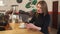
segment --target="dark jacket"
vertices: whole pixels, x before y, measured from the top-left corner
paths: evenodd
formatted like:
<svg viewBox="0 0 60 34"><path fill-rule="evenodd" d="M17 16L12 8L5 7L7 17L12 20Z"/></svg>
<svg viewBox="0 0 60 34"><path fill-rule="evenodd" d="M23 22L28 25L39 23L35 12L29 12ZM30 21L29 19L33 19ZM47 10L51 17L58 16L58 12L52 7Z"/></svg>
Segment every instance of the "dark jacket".
<svg viewBox="0 0 60 34"><path fill-rule="evenodd" d="M34 15L30 21L30 23L32 23L37 26L42 28L41 32L45 33L43 34L48 34L48 28L50 21L50 15L48 14L44 16L44 14L39 14L37 18L36 19L35 13Z"/></svg>

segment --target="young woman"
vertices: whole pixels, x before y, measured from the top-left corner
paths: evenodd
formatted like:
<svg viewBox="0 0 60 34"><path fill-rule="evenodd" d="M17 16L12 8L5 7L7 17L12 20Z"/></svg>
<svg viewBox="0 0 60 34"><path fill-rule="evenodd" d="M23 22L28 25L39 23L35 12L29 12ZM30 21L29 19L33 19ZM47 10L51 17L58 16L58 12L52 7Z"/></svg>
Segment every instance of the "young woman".
<svg viewBox="0 0 60 34"><path fill-rule="evenodd" d="M48 14L48 10L47 5L45 1L40 1L38 2L36 8L37 6L37 11L36 12L30 21L28 25L27 23L27 28L29 29L32 28L30 29L35 29L40 31L44 33L45 34L49 34L48 29L49 24L50 20L50 15Z"/></svg>

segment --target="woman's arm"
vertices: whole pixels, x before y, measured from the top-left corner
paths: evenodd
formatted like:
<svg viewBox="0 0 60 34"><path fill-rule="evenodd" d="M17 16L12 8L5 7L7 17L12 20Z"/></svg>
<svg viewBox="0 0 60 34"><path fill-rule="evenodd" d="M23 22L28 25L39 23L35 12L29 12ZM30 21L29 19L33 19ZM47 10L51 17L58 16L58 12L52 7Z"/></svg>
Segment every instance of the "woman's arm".
<svg viewBox="0 0 60 34"><path fill-rule="evenodd" d="M50 22L50 15L46 15L44 19L43 27L48 27Z"/></svg>
<svg viewBox="0 0 60 34"><path fill-rule="evenodd" d="M44 22L41 28L41 31L46 34L48 33L48 28L50 21L50 15L46 15L44 21Z"/></svg>
<svg viewBox="0 0 60 34"><path fill-rule="evenodd" d="M26 24L28 30L29 29L40 30L41 30L41 27L35 26L34 24L30 23L28 24Z"/></svg>

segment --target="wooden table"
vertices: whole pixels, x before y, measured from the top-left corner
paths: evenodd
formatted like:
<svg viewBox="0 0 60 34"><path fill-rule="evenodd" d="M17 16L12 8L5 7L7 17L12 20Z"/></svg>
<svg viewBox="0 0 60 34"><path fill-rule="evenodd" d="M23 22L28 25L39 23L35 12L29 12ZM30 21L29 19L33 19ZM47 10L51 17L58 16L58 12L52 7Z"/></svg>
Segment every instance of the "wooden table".
<svg viewBox="0 0 60 34"><path fill-rule="evenodd" d="M19 24L15 23L12 24L11 22L10 25L12 28L12 30L0 31L0 34L41 34L43 33L39 31L35 31L26 29L21 29L19 28Z"/></svg>

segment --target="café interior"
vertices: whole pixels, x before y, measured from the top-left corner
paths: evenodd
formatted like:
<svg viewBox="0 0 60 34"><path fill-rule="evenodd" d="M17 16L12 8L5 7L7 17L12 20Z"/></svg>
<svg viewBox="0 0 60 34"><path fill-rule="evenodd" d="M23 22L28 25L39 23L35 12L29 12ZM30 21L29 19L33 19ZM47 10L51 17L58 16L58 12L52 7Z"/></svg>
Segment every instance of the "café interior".
<svg viewBox="0 0 60 34"><path fill-rule="evenodd" d="M59 10L58 10L60 5L58 5L58 1L60 1L60 0L0 0L0 34L44 34L44 33L36 30L32 30L31 28L29 31L26 27L26 23L27 23L31 20L33 15L36 10L36 6L37 2L42 1L46 1L46 2L48 6L48 12L50 16L50 23L48 29L49 33L52 34L57 34L57 33L59 26L60 21L58 20L60 20L59 16L60 18L60 14Z"/></svg>

